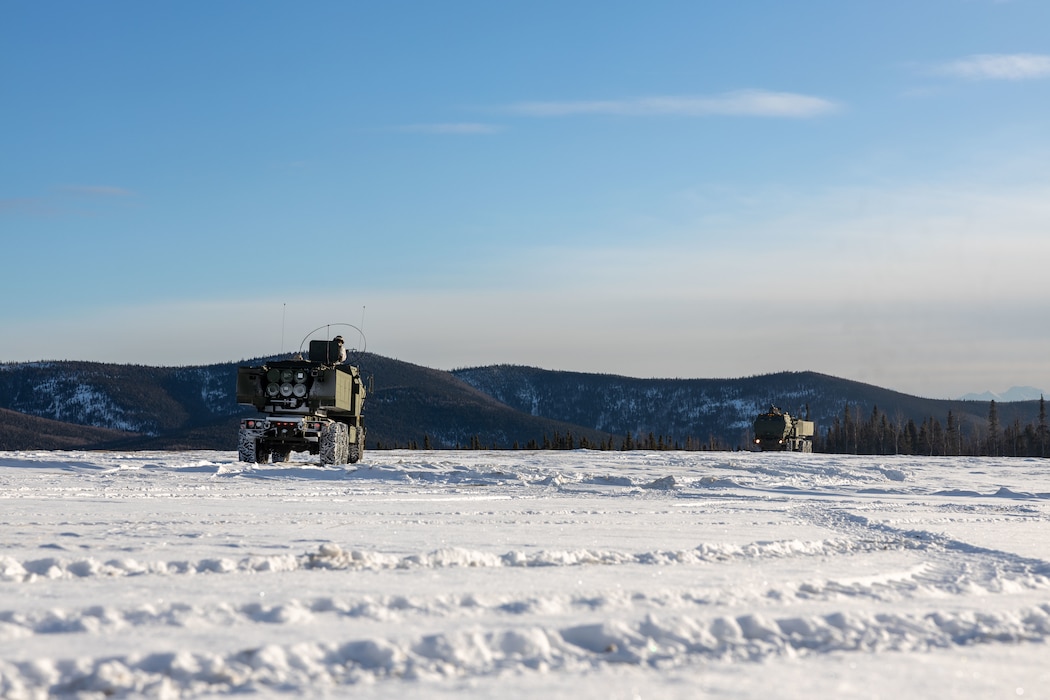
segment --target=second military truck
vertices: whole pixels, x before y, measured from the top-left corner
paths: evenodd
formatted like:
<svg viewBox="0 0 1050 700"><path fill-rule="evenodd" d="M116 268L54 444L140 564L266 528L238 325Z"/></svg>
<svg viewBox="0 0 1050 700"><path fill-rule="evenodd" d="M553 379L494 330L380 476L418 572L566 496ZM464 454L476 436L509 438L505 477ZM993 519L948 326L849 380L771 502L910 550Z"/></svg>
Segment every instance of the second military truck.
<svg viewBox="0 0 1050 700"><path fill-rule="evenodd" d="M780 451L813 452L812 442L815 431L814 422L795 417L783 412L775 406L771 406L767 412L756 417L753 424L754 438L754 444L762 451Z"/></svg>
<svg viewBox="0 0 1050 700"><path fill-rule="evenodd" d="M279 360L252 367L239 367L237 378L237 400L239 404L254 406L260 413L258 417L241 419L238 452L240 461L261 463L286 461L293 450L319 456L322 465L335 465L359 462L364 452L365 432L362 418L365 390L358 368L339 361L341 348L336 341L315 340L310 342L308 359Z"/></svg>

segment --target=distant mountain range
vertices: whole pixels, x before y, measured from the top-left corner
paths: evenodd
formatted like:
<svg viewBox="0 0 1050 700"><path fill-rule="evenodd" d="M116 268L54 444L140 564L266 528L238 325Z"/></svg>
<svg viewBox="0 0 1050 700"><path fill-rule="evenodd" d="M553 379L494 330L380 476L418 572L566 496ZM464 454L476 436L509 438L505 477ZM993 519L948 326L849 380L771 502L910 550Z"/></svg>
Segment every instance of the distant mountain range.
<svg viewBox="0 0 1050 700"><path fill-rule="evenodd" d="M995 393L988 391L981 393L970 393L961 397L960 400L969 401L980 401L987 402L993 400L1000 402L1030 401L1037 400L1046 395L1043 390L1028 386L1020 387L1015 386L1000 394Z"/></svg>
<svg viewBox="0 0 1050 700"><path fill-rule="evenodd" d="M849 408L855 418L866 418L875 407L895 422L941 420L951 411L962 430L980 431L987 423L989 403L984 399L950 401L926 399L813 372L788 372L735 379L638 379L613 375L563 372L508 365L441 371L365 352L355 360L370 387L366 405L367 448L407 446L449 448L473 446L507 448L540 445L571 434L574 444L619 444L628 433L638 438L652 434L666 439L666 445L733 448L748 445L752 419L773 404L793 414L808 413L822 433ZM0 364L0 449L235 449L239 419L255 411L236 404L235 381L237 366L262 364L266 357L237 363L182 367L154 367L68 361ZM1003 401L997 411L1001 424L1033 422L1038 414L1038 401Z"/></svg>

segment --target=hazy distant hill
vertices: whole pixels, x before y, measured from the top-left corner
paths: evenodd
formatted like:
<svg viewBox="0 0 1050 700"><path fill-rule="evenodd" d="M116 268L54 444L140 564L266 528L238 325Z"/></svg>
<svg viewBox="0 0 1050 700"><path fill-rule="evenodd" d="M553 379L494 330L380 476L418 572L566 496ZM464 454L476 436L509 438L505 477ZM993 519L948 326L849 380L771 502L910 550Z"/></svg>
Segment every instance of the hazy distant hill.
<svg viewBox="0 0 1050 700"><path fill-rule="evenodd" d="M92 439L85 438L75 446L130 449L169 449L192 448L235 449L239 419L255 411L236 404L236 367L261 364L265 358L234 363L178 368L79 362L52 362L0 364L0 407L26 415L51 419L56 425L81 426L106 429ZM360 355L356 360L370 388L365 408L368 447L419 444L428 438L434 447L469 446L474 440L485 446L509 447L569 432L597 443L609 436L589 428L521 413L480 392L450 374L371 354ZM0 437L8 449L35 449L58 433L53 427L41 427L39 432L27 431L0 415Z"/></svg>
<svg viewBox="0 0 1050 700"><path fill-rule="evenodd" d="M52 420L0 408L0 450L36 449L43 450L78 449L88 448L114 440L126 438L128 434L117 431Z"/></svg>
<svg viewBox="0 0 1050 700"><path fill-rule="evenodd" d="M971 393L960 397L960 400L967 400L988 402L992 400L999 402L1030 401L1038 400L1045 395L1045 391L1029 386L1019 387L1015 386L1002 393L996 393L989 391L981 393Z"/></svg>
<svg viewBox="0 0 1050 700"><path fill-rule="evenodd" d="M931 416L943 421L950 409L964 430L981 431L988 418L988 402L930 400L813 372L790 372L736 379L639 379L612 375L562 372L507 365L472 368L448 372L366 353L356 359L370 388L365 411L368 448L431 444L436 448L472 445L508 448L571 433L577 445L582 437L595 446L613 438L617 446L628 432L637 437L653 433L685 445L746 446L753 417L773 403L794 414L808 411L822 433L849 407L856 417L864 418L876 406L893 421L922 421ZM130 449L235 448L238 422L255 411L235 404L236 367L264 362L260 360L187 367L155 367L79 362L0 363L0 422L0 443L3 449L54 449L61 447ZM1015 420L1028 424L1037 414L1037 401L1000 404L999 419L1004 426Z"/></svg>
<svg viewBox="0 0 1050 700"><path fill-rule="evenodd" d="M690 435L706 443L712 436L731 446L746 444L753 418L773 404L797 416L808 412L820 431L826 430L848 405L855 418L865 419L875 407L895 421L920 423L928 417L944 422L949 410L965 431L982 430L988 419L989 402L936 400L917 397L867 384L813 372L786 372L736 379L640 379L613 375L552 371L520 366L500 365L456 370L453 374L480 390L524 412L589 426L615 434L645 435L651 432L683 440ZM1037 402L1003 403L999 408L999 420L1005 426L1016 419L1025 424L1037 418Z"/></svg>

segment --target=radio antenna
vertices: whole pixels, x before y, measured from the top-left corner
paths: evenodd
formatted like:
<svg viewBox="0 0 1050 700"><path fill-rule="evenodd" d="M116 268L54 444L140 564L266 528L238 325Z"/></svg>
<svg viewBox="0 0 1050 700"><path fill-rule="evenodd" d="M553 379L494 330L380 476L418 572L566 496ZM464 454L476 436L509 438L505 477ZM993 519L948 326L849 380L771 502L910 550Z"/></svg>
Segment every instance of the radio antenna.
<svg viewBox="0 0 1050 700"><path fill-rule="evenodd" d="M282 319L281 342L281 354L284 355L285 335L286 306L286 302L282 304Z"/></svg>

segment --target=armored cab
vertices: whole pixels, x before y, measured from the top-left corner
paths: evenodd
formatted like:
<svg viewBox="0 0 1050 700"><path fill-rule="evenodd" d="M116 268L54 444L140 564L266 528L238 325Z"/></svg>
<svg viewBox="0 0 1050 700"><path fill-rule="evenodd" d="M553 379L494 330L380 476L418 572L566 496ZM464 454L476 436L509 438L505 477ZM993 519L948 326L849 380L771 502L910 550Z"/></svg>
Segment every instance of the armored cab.
<svg viewBox="0 0 1050 700"><path fill-rule="evenodd" d="M292 451L306 451L320 457L321 465L356 463L363 456L365 436L362 416L366 391L357 367L340 363L341 349L334 341L315 340L310 342L308 358L273 361L254 367L239 367L237 378L237 400L239 404L253 406L261 413L258 417L242 419L239 434L239 461L261 463L286 461Z"/></svg>
<svg viewBox="0 0 1050 700"><path fill-rule="evenodd" d="M812 440L815 433L815 426L813 422L795 417L783 412L775 406L771 406L767 412L756 417L753 424L754 443L761 451L781 451L812 452Z"/></svg>

